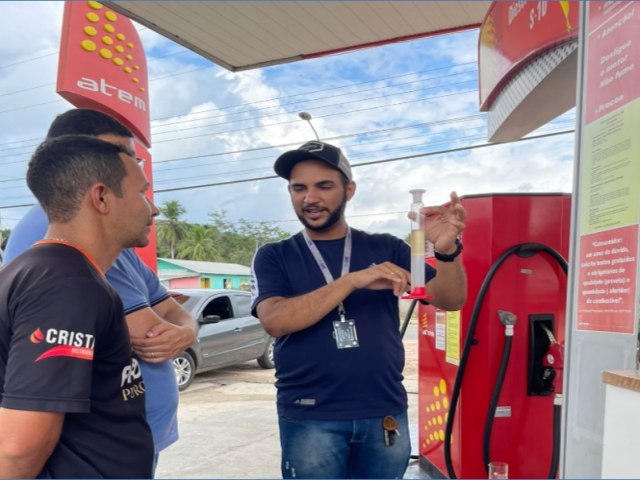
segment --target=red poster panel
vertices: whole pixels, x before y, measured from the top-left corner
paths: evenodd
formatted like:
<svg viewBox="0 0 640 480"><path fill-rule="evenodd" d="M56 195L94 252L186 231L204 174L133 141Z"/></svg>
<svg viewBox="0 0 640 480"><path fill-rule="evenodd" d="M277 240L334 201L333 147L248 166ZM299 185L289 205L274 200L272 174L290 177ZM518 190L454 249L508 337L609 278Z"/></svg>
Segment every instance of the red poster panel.
<svg viewBox="0 0 640 480"><path fill-rule="evenodd" d="M491 6L482 24L479 39L479 64L480 86L479 93L482 112L488 110L501 85L510 79L522 64L549 47L576 37L579 23L579 1L494 1Z"/></svg>
<svg viewBox="0 0 640 480"><path fill-rule="evenodd" d="M640 85L637 81L638 75L636 66L640 67L640 38L637 34L640 30L640 5L633 2L595 2L590 5L589 12L588 50L589 54L587 73L587 95L585 112L587 124L631 102L640 96Z"/></svg>
<svg viewBox="0 0 640 480"><path fill-rule="evenodd" d="M580 260L578 287L578 312L577 329L618 333L633 333L636 289L638 224L582 236L580 240Z"/></svg>
<svg viewBox="0 0 640 480"><path fill-rule="evenodd" d="M65 3L58 71L57 92L77 107L91 108L109 113L124 124L149 148L151 142L147 68L145 54L137 32L129 19L114 12L97 1L79 2L72 1Z"/></svg>
<svg viewBox="0 0 640 480"><path fill-rule="evenodd" d="M149 237L149 243L146 247L135 249L136 252L146 265L150 267L155 272L157 272L157 256L156 233L155 223L153 224ZM140 143L136 141L136 155L143 163L143 169L146 176L150 183L150 187L147 191L147 198L153 202L153 191L152 168L151 155L147 149Z"/></svg>

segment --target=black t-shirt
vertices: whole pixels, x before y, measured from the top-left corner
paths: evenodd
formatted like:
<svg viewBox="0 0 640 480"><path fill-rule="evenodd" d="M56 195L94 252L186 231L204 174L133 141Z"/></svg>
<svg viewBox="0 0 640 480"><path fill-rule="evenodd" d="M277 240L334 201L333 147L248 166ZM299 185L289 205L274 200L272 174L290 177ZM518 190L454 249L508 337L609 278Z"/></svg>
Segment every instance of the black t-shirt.
<svg viewBox="0 0 640 480"><path fill-rule="evenodd" d="M150 478L152 473L153 444L150 430L145 419L144 400L144 385L138 362L132 354L121 301L115 292L81 253L67 246L49 244L35 247L21 255L0 270L0 398L2 407L10 409L66 413L60 439L39 477L44 478Z"/></svg>

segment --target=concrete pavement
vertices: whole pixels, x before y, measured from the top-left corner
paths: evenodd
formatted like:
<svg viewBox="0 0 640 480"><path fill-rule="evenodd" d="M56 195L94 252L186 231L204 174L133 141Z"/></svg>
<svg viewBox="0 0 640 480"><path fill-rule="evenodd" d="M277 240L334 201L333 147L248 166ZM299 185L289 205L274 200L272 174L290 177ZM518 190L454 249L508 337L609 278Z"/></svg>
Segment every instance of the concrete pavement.
<svg viewBox="0 0 640 480"><path fill-rule="evenodd" d="M180 440L161 453L156 478L280 478L280 451L275 403L274 370L262 370L255 361L199 375L191 386L181 394L179 413ZM409 393L409 415L412 433L413 454L417 454L417 350L415 336L408 331L405 345L407 357L405 371L405 385ZM411 462L405 478L429 478L420 470L417 460ZM417 327L410 325L409 330Z"/></svg>

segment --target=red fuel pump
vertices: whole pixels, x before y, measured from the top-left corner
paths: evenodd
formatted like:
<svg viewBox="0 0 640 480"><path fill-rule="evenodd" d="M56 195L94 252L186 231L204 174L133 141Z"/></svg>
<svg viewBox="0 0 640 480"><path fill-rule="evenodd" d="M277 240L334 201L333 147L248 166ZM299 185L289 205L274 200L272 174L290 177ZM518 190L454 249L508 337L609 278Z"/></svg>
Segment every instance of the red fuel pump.
<svg viewBox="0 0 640 480"><path fill-rule="evenodd" d="M558 464L567 271L570 218L570 196L566 194L495 195L462 196L462 202L468 212L467 226L463 234L464 251L462 255L468 278L468 300L461 312L445 312L428 305L419 305L419 436L421 465L433 478L487 478L487 466L490 461L508 462L510 478L556 478Z"/></svg>

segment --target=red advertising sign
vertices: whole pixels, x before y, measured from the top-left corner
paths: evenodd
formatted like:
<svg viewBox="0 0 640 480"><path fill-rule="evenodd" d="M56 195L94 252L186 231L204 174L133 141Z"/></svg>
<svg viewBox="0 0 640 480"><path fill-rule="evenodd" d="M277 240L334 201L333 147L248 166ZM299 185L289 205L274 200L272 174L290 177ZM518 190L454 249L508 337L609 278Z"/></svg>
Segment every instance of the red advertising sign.
<svg viewBox="0 0 640 480"><path fill-rule="evenodd" d="M587 95L585 112L587 124L629 103L640 96L640 86L637 80L638 76L635 66L640 64L640 39L637 34L632 34L628 32L640 32L640 6L632 2L593 2L589 9L589 26L588 43L589 59L587 73Z"/></svg>
<svg viewBox="0 0 640 480"><path fill-rule="evenodd" d="M77 107L91 108L109 113L128 127L147 147L151 145L147 68L145 54L136 30L129 19L114 12L97 1L70 2L65 3L57 81L57 92Z"/></svg>
<svg viewBox="0 0 640 480"><path fill-rule="evenodd" d="M580 266L578 284L578 314L577 329L619 333L634 333L636 287L638 226L632 226L609 230L583 236L580 240Z"/></svg>
<svg viewBox="0 0 640 480"><path fill-rule="evenodd" d="M479 39L479 66L480 86L479 93L482 112L488 110L500 87L515 74L520 65L545 49L577 36L579 21L579 1L520 1L494 1L491 6L482 24Z"/></svg>

